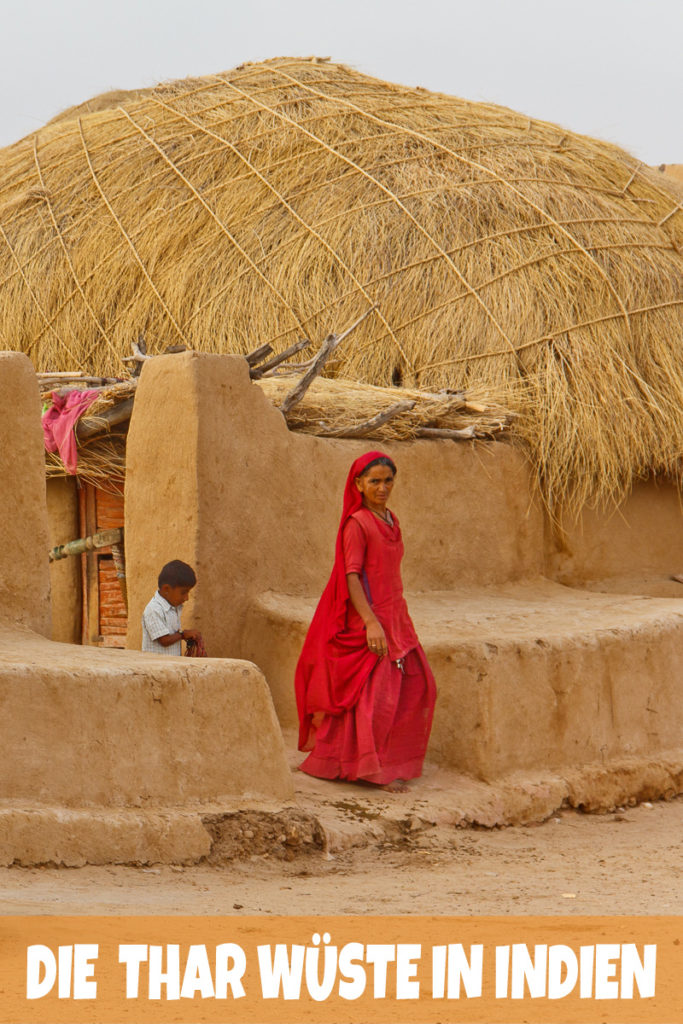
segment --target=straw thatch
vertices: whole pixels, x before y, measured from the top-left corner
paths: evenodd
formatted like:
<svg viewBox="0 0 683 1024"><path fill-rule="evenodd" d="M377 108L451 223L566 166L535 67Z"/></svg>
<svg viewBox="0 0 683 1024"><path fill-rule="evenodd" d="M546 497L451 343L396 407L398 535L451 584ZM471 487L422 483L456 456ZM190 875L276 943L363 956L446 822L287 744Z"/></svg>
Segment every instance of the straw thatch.
<svg viewBox="0 0 683 1024"><path fill-rule="evenodd" d="M97 98L95 113L75 111L0 153L0 341L28 352L40 369L69 368L120 374L122 357L142 334L151 353L178 342L203 351L246 351L268 341L279 351L304 334L317 342L331 329L341 329L373 304L377 308L340 351L339 375L369 383L438 389L525 382L529 394L517 430L535 461L547 499L620 496L635 478L654 470L676 474L683 449L683 255L683 207L676 187L616 148L500 108L392 85L316 59L280 59L113 99Z"/></svg>

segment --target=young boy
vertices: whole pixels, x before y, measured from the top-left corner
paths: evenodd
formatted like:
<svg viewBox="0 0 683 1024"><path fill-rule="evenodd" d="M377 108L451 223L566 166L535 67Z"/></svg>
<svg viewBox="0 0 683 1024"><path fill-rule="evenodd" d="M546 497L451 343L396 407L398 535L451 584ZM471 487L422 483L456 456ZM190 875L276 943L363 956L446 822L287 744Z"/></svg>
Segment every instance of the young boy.
<svg viewBox="0 0 683 1024"><path fill-rule="evenodd" d="M145 608L142 618L142 651L171 655L182 655L182 640L197 642L202 637L197 630L182 630L180 618L182 606L189 596L190 591L196 584L196 576L193 569L187 564L179 560L174 560L163 566L158 578L158 591Z"/></svg>

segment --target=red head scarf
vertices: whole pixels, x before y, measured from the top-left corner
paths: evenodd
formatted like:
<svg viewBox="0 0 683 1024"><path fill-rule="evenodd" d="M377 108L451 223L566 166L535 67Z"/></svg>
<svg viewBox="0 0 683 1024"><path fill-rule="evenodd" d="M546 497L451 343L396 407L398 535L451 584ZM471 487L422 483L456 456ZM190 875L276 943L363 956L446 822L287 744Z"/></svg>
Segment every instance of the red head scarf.
<svg viewBox="0 0 683 1024"><path fill-rule="evenodd" d="M295 674L295 687L300 726L299 749L309 749L309 737L313 715L320 712L339 715L356 703L361 689L377 661L376 655L368 650L364 631L354 632L345 629L347 605L349 596L343 552L343 530L348 519L362 507L362 496L355 484L355 480L369 464L380 458L390 458L382 452L372 451L356 459L349 470L344 491L342 514L336 541L334 567L318 604L304 643Z"/></svg>

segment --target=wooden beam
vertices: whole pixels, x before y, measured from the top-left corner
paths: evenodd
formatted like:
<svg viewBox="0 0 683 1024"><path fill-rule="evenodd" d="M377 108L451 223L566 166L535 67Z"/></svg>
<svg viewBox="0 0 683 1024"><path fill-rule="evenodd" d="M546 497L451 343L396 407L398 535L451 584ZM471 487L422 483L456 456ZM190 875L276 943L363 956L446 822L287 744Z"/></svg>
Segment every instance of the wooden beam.
<svg viewBox="0 0 683 1024"><path fill-rule="evenodd" d="M101 416L93 417L82 417L76 425L76 437L80 442L102 434L109 433L113 427L125 422L130 419L134 404L134 396L104 411Z"/></svg>
<svg viewBox="0 0 683 1024"><path fill-rule="evenodd" d="M245 357L247 362L250 366L255 366L262 359L270 355L273 351L271 344L265 344L249 353Z"/></svg>

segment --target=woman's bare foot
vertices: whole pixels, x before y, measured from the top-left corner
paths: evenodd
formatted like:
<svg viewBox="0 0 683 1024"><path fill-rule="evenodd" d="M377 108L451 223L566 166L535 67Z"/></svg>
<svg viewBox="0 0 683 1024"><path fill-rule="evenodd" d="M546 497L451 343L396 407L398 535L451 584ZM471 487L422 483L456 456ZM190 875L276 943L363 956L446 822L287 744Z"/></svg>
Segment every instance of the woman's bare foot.
<svg viewBox="0 0 683 1024"><path fill-rule="evenodd" d="M404 793L409 791L408 783L402 779L397 779L381 787L388 792L395 793Z"/></svg>

